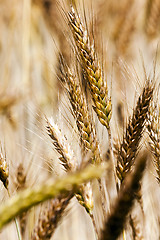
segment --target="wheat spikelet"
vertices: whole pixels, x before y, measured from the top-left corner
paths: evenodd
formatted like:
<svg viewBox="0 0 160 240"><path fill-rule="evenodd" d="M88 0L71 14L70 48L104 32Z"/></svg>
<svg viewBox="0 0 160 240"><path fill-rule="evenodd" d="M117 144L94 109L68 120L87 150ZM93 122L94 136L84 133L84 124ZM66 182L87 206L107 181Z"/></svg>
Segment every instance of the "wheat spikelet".
<svg viewBox="0 0 160 240"><path fill-rule="evenodd" d="M31 239L34 240L49 240L53 234L62 218L64 214L64 211L68 205L73 195L68 195L70 196L64 197L63 196L54 199L49 202L49 206L43 214L39 220L37 226L34 230Z"/></svg>
<svg viewBox="0 0 160 240"><path fill-rule="evenodd" d="M158 25L160 24L158 24L160 17L160 1L158 0L148 0L147 8L146 21L146 32L150 37L154 37L156 34L158 30Z"/></svg>
<svg viewBox="0 0 160 240"><path fill-rule="evenodd" d="M149 134L151 141L149 144L151 148L151 150L154 156L155 160L156 171L158 176L157 179L160 184L160 126L160 120L159 105L153 103L150 108L149 111L150 109L148 116L148 122L147 126Z"/></svg>
<svg viewBox="0 0 160 240"><path fill-rule="evenodd" d="M73 153L73 152L70 147L66 140L66 139L61 132L58 127L54 122L52 118L48 119L46 119L47 124L47 128L48 134L53 141L53 144L57 152L61 155L60 160L66 171L72 171L76 170L76 164L77 164L74 158Z"/></svg>
<svg viewBox="0 0 160 240"><path fill-rule="evenodd" d="M2 148L1 146L0 159L0 182L1 180L3 184L6 189L8 189L8 185L9 183L8 179L9 175L8 166L6 161L6 157L3 156L2 152Z"/></svg>
<svg viewBox="0 0 160 240"><path fill-rule="evenodd" d="M100 65L96 56L96 53L93 45L91 46L90 40L87 31L82 24L80 19L76 13L75 12L73 6L71 10L68 14L68 18L72 31L79 54L81 62L83 69L85 72L85 77L89 85L90 90L94 104L95 104L94 109L100 121L105 127L109 128L109 122L111 118L112 108L111 103L111 99L109 99L108 94L107 85L105 86L104 80L102 77L102 72L100 66Z"/></svg>
<svg viewBox="0 0 160 240"><path fill-rule="evenodd" d="M117 175L121 182L123 182L127 172L129 172L134 163L135 158L138 150L139 143L142 137L143 130L147 116L147 115L149 108L150 103L152 99L153 93L153 88L150 83L151 82L147 81L146 85L143 89L143 93L139 96L136 107L133 111L133 114L131 119L130 117L123 140L118 149L117 164L116 169Z"/></svg>
<svg viewBox="0 0 160 240"><path fill-rule="evenodd" d="M118 198L115 204L114 208L112 208L111 213L106 222L104 228L102 232L101 240L116 240L123 230L123 228L125 224L128 213L130 212L134 202L136 194L139 190L140 185L140 181L142 177L146 164L147 156L145 153L139 160L136 167L135 172L130 175L127 176L125 180L125 188L124 186L120 189L120 193Z"/></svg>

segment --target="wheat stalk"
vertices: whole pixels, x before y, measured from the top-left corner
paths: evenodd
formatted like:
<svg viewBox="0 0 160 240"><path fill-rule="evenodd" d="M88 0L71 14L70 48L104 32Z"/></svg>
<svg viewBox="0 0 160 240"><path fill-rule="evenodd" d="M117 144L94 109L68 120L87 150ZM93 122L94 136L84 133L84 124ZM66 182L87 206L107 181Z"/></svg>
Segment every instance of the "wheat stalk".
<svg viewBox="0 0 160 240"><path fill-rule="evenodd" d="M113 158L113 149L111 135L111 131L109 123L111 118L112 113L112 109L111 98L108 97L108 93L107 84L104 79L103 76L102 72L95 49L94 42L91 46L91 40L90 38L87 30L82 23L80 18L76 13L73 7L72 7L70 12L68 12L68 18L69 24L71 28L80 59L80 61L82 68L82 72L84 73L84 77L87 82L89 86L90 91L94 104L93 108L96 113L101 124L106 127L108 131L109 141L109 147L111 151L111 162L112 166L114 161ZM100 182L100 184L102 190L102 185ZM104 208L104 212L105 212L105 208L103 207Z"/></svg>
<svg viewBox="0 0 160 240"><path fill-rule="evenodd" d="M93 164L102 162L95 133L91 119L91 116L89 115L89 111L86 99L81 87L80 88L80 83L73 74L71 70L65 63L63 57L60 57L60 66L61 66L60 70L61 74L60 73L60 78L62 82L66 82L68 87L68 93L71 105L72 105L73 114L76 120L77 125L80 135L81 141L83 145L85 152L89 150L93 151L92 152L93 158L91 155L92 162ZM82 194L86 199L86 196L90 196L90 197L84 202L89 203L90 208L88 208L89 211L91 215L91 213L90 209L93 204L93 196L91 197L91 187L85 186L84 185L82 192L84 193ZM105 202L105 198L104 187L101 180L99 178L99 186L101 197L103 212L105 216L106 213ZM79 201L81 201L80 198Z"/></svg>
<svg viewBox="0 0 160 240"><path fill-rule="evenodd" d="M73 174L71 174L56 180L52 179L47 180L45 184L41 184L41 185L34 188L29 188L18 193L14 196L12 197L3 204L0 207L0 229L6 224L8 223L18 215L34 206L47 200L55 197L59 195L60 194L67 194L71 192L76 192L78 189L79 185L80 185L92 179L101 177L101 176L104 171L108 167L105 163L105 165L101 166L100 165L96 166L91 165L80 171Z"/></svg>
<svg viewBox="0 0 160 240"><path fill-rule="evenodd" d="M68 20L73 34L80 58L82 67L85 72L85 79L87 80L94 104L95 104L94 109L98 117L100 122L108 129L109 128L109 124L111 117L112 112L111 99L109 99L108 95L107 84L106 86L102 75L102 71L99 64L94 47L94 45L91 45L91 42L87 31L83 25L80 19L76 13L73 7L72 7L70 12L68 14Z"/></svg>
<svg viewBox="0 0 160 240"><path fill-rule="evenodd" d="M47 120L47 127L48 133L52 140L54 140L53 143L58 153L61 155L60 159L62 163L62 164L67 172L75 172L75 171L77 168L77 163L73 156L73 152L70 147L66 142L66 138L63 136L62 136L61 132L56 124L54 124L53 119L49 119L51 120ZM80 204L85 207L85 208L88 213L92 213L91 212L93 208L93 200L91 200L93 197L91 193L92 192L91 188L91 186L89 191L90 192L86 191L88 187L88 182L87 185L82 185L79 190L79 194L76 194L76 196Z"/></svg>
<svg viewBox="0 0 160 240"><path fill-rule="evenodd" d="M102 232L101 240L116 240L121 233L122 233L127 217L128 213L130 212L134 202L136 195L136 194L139 190L140 185L140 181L142 178L143 173L146 165L147 155L148 154L144 154L139 160L136 167L135 171L131 175L127 175L126 179L125 180L125 186L120 189L119 195L117 199L114 207L112 208L111 213L106 222L104 228Z"/></svg>
<svg viewBox="0 0 160 240"><path fill-rule="evenodd" d="M73 114L76 120L78 131L79 129L81 143L83 144L84 149L85 153L86 151L90 151L93 153L92 162L95 163L100 163L102 160L99 153L98 144L95 131L94 130L93 126L86 99L81 87L80 88L80 83L73 74L71 70L65 63L63 58L61 56L60 63L60 71L61 73L60 78L61 80L66 82L68 87L68 93L73 112Z"/></svg>
<svg viewBox="0 0 160 240"><path fill-rule="evenodd" d="M140 141L142 137L144 126L147 118L147 114L149 109L149 106L153 96L153 89L152 84L148 81L147 81L142 93L139 97L137 103L136 107L133 111L133 113L132 118L130 118L124 135L123 140L118 149L117 162L116 170L118 178L119 178L122 183L126 175L126 173L130 171L134 163L135 159L138 149Z"/></svg>
<svg viewBox="0 0 160 240"><path fill-rule="evenodd" d="M73 152L70 148L70 147L66 142L66 140L64 136L62 136L61 132L56 124L54 124L53 119L49 119L51 120L47 120L47 127L48 133L52 140L54 140L54 142L53 143L57 151L61 156L60 159L62 163L62 164L67 172L75 172L75 171L77 168L77 163L75 159L73 157ZM88 182L85 186L85 184L81 185L80 190L79 188L79 193L76 194L76 196L79 202L86 210L90 215L93 209L93 199L91 185L90 187Z"/></svg>

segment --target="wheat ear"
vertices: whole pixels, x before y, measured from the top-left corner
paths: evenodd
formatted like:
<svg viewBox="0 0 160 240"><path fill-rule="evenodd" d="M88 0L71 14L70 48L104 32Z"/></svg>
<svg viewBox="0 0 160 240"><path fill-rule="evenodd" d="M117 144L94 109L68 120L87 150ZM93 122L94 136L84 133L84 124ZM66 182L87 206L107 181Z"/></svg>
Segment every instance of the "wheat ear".
<svg viewBox="0 0 160 240"><path fill-rule="evenodd" d="M118 178L119 178L122 183L128 171L129 172L134 163L135 158L136 156L140 141L142 137L144 125L147 118L147 114L149 109L149 106L153 96L153 88L150 82L151 81L147 81L142 93L139 97L137 103L136 107L133 111L133 113L132 118L130 118L124 135L123 140L118 150L117 163L116 169Z"/></svg>
<svg viewBox="0 0 160 240"><path fill-rule="evenodd" d="M142 179L142 175L144 171L146 164L147 154L145 154L140 158L138 162L135 170L134 173L127 175L126 179L125 180L125 187L123 186L120 190L118 198L116 201L114 208L112 208L111 213L111 214L108 218L105 224L104 229L102 232L101 240L116 240L121 233L122 233L126 220L128 213L130 212L134 202L136 194L139 190L140 184L140 180Z"/></svg>
<svg viewBox="0 0 160 240"><path fill-rule="evenodd" d="M72 7L70 12L68 14L68 18L69 24L71 28L75 42L75 44L77 47L78 53L80 57L80 61L84 75L85 79L88 83L91 94L94 104L93 108L96 113L101 124L107 128L109 139L109 146L111 153L111 161L110 161L114 168L114 162L113 147L111 134L110 121L112 114L112 106L111 99L108 95L107 82L104 80L100 64L97 57L97 53L96 53L94 44L91 45L91 41L88 32L84 26L83 25L79 17L76 13L73 7ZM114 169L114 174L115 174L115 170Z"/></svg>
<svg viewBox="0 0 160 240"><path fill-rule="evenodd" d="M108 97L108 93L107 84L104 80L101 68L97 57L97 53L96 53L94 44L91 45L90 37L89 36L87 31L83 25L79 17L76 13L73 7L72 7L70 12L68 14L68 19L73 35L80 59L81 64L85 79L88 83L91 94L94 104L93 108L97 115L99 120L103 126L104 125L107 128L109 137L109 147L111 151L111 155L112 163L113 165L113 151L111 135L111 131L109 123L111 118L112 113L112 109L111 98Z"/></svg>
<svg viewBox="0 0 160 240"><path fill-rule="evenodd" d="M41 184L41 185L34 188L29 188L18 193L14 196L9 199L3 204L0 207L0 229L6 224L10 222L12 220L18 215L34 206L47 200L55 197L59 195L60 194L67 194L71 192L76 192L80 185L92 179L101 177L103 172L106 171L107 167L106 163L105 165L89 166L82 170L73 174L69 174L68 176L56 180L52 179L47 180L45 184Z"/></svg>
<svg viewBox="0 0 160 240"><path fill-rule="evenodd" d="M53 234L62 218L64 214L64 211L68 205L70 201L73 196L73 194L70 195L66 197L62 196L54 199L49 202L49 206L48 208L43 214L39 220L36 228L35 228L31 238L31 240L49 240Z"/></svg>
<svg viewBox="0 0 160 240"><path fill-rule="evenodd" d="M159 105L153 103L150 108L150 110L148 116L148 122L147 127L151 141L149 144L151 148L151 150L154 156L155 160L154 162L156 167L157 177L158 182L160 183L160 112Z"/></svg>
<svg viewBox="0 0 160 240"><path fill-rule="evenodd" d="M100 67L100 65L96 56L96 54L93 44L91 47L90 41L87 30L86 30L77 14L76 13L73 7L72 8L68 15L69 24L70 26L73 34L80 58L81 64L85 73L85 77L89 85L89 87L92 97L94 104L95 104L94 109L100 121L107 129L109 128L109 124L111 117L112 112L111 99L109 99L108 95L107 84L106 86L102 75L102 71Z"/></svg>
<svg viewBox="0 0 160 240"><path fill-rule="evenodd" d="M55 124L53 118L49 118L51 119L46 119L47 125L46 127L47 129L48 134L53 141L53 144L56 150L60 155L61 157L59 158L66 171L72 171L76 170L76 165L77 163L75 159L74 160L73 152L70 147L66 140L65 136L62 133L57 124Z"/></svg>
<svg viewBox="0 0 160 240"><path fill-rule="evenodd" d="M57 125L55 124L54 123L53 119L49 119L48 121L47 119L47 127L48 133L52 140L53 140L53 144L58 153L61 155L60 159L62 163L62 164L67 172L75 172L75 171L77 168L77 163L73 156L73 152L70 147L66 141L66 139L62 134ZM84 184L80 186L79 193L76 194L76 196L80 204L85 208L88 213L91 213L93 208L93 197L91 193L92 191L91 187L90 186L90 191L87 193L86 191L88 187L88 182L87 185Z"/></svg>
<svg viewBox="0 0 160 240"><path fill-rule="evenodd" d="M79 129L81 143L83 144L84 150L85 152L89 150L93 153L92 162L95 163L100 163L102 160L99 153L98 144L95 131L94 130L93 126L86 99L84 94L80 85L80 81L74 76L71 70L65 63L64 59L61 56L60 61L60 78L61 80L66 82L68 87L68 93L73 112L73 114L76 120L78 131Z"/></svg>
<svg viewBox="0 0 160 240"><path fill-rule="evenodd" d="M92 124L91 117L89 114L89 110L88 108L86 99L81 87L80 83L73 74L71 70L65 63L63 58L61 56L60 60L61 72L60 78L62 82L66 82L68 86L68 91L70 102L72 106L73 113L75 117L77 124L77 125L84 148L85 151L91 150L93 155L93 157L91 157L92 161L93 164L102 162L102 161L99 150L95 132ZM105 203L105 197L103 185L100 179L99 180L99 186L102 204L104 215L106 214ZM91 186L84 186L83 193L85 194L81 194L85 197L86 196L90 196L87 201L84 202L88 202L90 207L91 205L92 207ZM88 210L92 209L93 208L88 208ZM91 201L88 200L90 199Z"/></svg>

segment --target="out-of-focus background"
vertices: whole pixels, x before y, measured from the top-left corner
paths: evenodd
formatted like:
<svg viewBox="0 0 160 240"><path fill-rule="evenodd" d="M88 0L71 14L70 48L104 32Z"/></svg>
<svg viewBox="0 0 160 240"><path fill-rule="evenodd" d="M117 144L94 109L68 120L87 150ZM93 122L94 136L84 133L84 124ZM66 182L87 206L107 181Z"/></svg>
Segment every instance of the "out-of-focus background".
<svg viewBox="0 0 160 240"><path fill-rule="evenodd" d="M26 188L38 184L52 174L59 175L63 174L58 158L45 132L45 115L48 117L53 116L64 130L69 137L71 142L75 141L74 136L67 127L70 115L64 90L57 77L58 61L58 53L62 53L68 63L72 64L72 55L70 51L73 46L70 31L66 20L64 11L68 9L71 3L66 0L61 1L51 0L0 0L0 141L9 166L9 187L10 195L14 195L17 191L17 174L18 168L22 163L26 177ZM136 96L143 86L145 75L143 68L143 60L148 74L153 72L155 56L157 52L157 77L159 73L159 54L160 20L160 0L106 0L80 1L75 1L80 12L84 17L84 8L88 23L93 25L95 32L95 38L101 61L103 61L103 67L108 83L109 91L113 101L113 116L110 124L117 127L120 135L122 132L126 119L126 115L132 111ZM95 239L92 223L82 207L78 206L73 199L64 219L52 239L72 239L76 240L83 239ZM148 181L148 187L153 198L149 198L146 209L151 216L147 224L151 227L147 239L158 239L158 226L157 219L154 219L154 213L157 206L153 199L157 199L158 193L151 188ZM25 239L29 239L33 228L43 207L39 207L30 211L26 227ZM11 223L0 232L0 239L17 239L15 224ZM8 194L1 183L0 185L0 201L3 202L8 198ZM155 177L151 174L149 180ZM76 143L72 146L76 149Z"/></svg>

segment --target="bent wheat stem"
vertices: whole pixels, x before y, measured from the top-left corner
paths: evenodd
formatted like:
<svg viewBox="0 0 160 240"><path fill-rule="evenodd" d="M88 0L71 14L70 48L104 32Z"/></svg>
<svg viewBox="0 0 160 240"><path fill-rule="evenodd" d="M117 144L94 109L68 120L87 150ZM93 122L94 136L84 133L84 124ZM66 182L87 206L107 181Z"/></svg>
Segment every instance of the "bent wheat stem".
<svg viewBox="0 0 160 240"><path fill-rule="evenodd" d="M64 193L66 194L71 192L72 191L76 192L78 188L79 185L88 181L94 178L99 178L107 167L107 165L95 166L92 165L78 172L56 180L51 179L46 182L46 183L31 189L31 188L24 190L12 197L3 204L0 207L0 229L6 224L10 222L12 220L18 215L34 206L47 200L55 197L60 194Z"/></svg>

